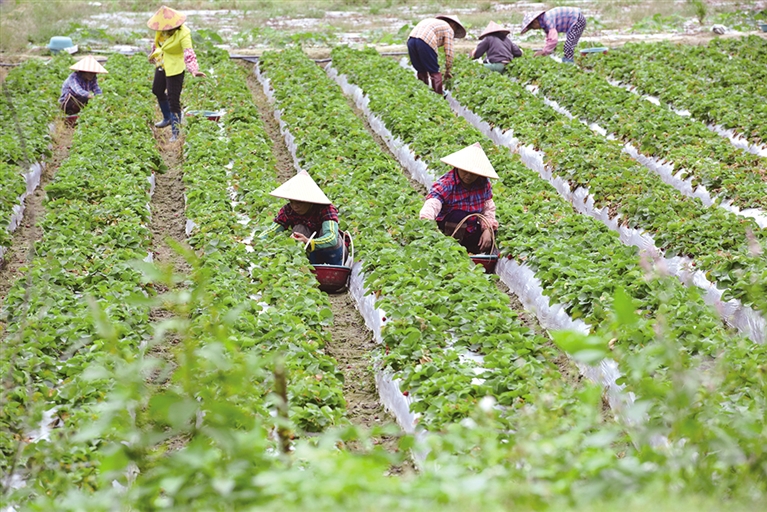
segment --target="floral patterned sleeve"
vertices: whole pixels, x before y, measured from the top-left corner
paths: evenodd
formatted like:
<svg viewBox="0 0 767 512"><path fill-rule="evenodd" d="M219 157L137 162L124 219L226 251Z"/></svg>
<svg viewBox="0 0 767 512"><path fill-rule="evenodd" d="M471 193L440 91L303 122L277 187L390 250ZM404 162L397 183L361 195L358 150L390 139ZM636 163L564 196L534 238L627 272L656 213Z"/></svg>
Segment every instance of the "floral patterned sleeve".
<svg viewBox="0 0 767 512"><path fill-rule="evenodd" d="M192 75L196 75L199 71L199 68L197 60L196 55L193 48L184 48L183 52L184 54L184 61L187 69Z"/></svg>

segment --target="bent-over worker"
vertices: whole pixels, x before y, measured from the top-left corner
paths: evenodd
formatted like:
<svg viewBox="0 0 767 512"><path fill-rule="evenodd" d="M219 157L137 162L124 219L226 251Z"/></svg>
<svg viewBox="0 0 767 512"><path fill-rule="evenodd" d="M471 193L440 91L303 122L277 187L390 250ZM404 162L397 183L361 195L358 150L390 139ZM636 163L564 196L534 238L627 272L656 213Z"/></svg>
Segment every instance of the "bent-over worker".
<svg viewBox="0 0 767 512"><path fill-rule="evenodd" d="M521 34L523 34L530 29L542 29L546 35L546 39L543 49L535 52L534 56L543 56L550 55L556 47L558 40L558 33L566 33L566 40L564 44L564 57L561 62L574 63L574 50L586 26L586 19L580 8L568 7L557 7L546 11L540 10L526 13L523 20Z"/></svg>
<svg viewBox="0 0 767 512"><path fill-rule="evenodd" d="M306 245L310 263L317 264L343 265L344 239L343 232L339 230L338 211L306 171L302 171L269 194L273 196L288 199L289 203L282 207L269 228L258 237L264 239L274 233L291 230L291 237Z"/></svg>
<svg viewBox="0 0 767 512"><path fill-rule="evenodd" d="M192 46L191 31L184 25L186 15L163 5L147 22L148 27L156 31L152 53L149 56L149 61L156 66L152 89L153 94L157 97L158 103L164 119L154 125L159 128L171 126L172 132L171 141L175 141L180 134L181 114L181 107L180 98L186 69L195 77L205 77L205 74L199 71L196 55Z"/></svg>
<svg viewBox="0 0 767 512"><path fill-rule="evenodd" d="M505 67L513 58L522 56L522 50L508 37L510 30L504 28L500 25L490 20L488 25L479 37L480 42L475 49L471 51L471 59L477 59L486 54L484 65L487 68L500 73L504 71Z"/></svg>
<svg viewBox="0 0 767 512"><path fill-rule="evenodd" d="M92 56L87 56L70 67L74 72L70 74L64 82L62 86L61 94L58 101L62 109L68 115L73 115L78 114L91 98L102 93L97 77L98 74L106 74L109 72Z"/></svg>
<svg viewBox="0 0 767 512"><path fill-rule="evenodd" d="M428 85L430 77L433 90L439 94L443 94L443 77L440 71L437 52L439 47L444 47L445 55L445 78L450 80L454 55L453 48L453 38L463 38L466 34L466 30L460 22L457 17L449 15L439 15L434 18L427 18L418 23L410 33L407 43L409 57L412 65L416 70L418 79L422 81Z"/></svg>
<svg viewBox="0 0 767 512"><path fill-rule="evenodd" d="M499 226L495 216L496 208L492 198L492 189L489 178L499 178L478 142L443 158L440 160L454 168L443 175L433 184L420 213L420 219L435 220L441 231L447 235L454 236L469 253L483 253L491 250L495 232ZM456 227L467 217L473 214L480 214L485 218L470 217L457 232Z"/></svg>

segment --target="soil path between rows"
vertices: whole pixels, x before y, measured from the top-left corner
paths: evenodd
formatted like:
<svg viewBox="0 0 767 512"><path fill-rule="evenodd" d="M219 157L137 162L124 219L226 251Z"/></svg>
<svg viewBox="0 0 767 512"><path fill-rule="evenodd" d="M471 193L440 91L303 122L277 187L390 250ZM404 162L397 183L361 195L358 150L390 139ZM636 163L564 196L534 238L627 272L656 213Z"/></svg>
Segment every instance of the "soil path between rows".
<svg viewBox="0 0 767 512"><path fill-rule="evenodd" d="M326 346L327 353L337 361L338 368L344 376L343 394L347 404L347 416L351 423L368 428L394 423L393 419L385 410L379 399L372 367L373 363L371 355L375 348L375 342L371 333L365 325L364 320L356 309L353 298L347 293L328 295L334 320L330 331L332 340ZM247 80L253 99L268 134L272 141L272 151L277 163L278 181L283 182L295 175L296 171L292 157L284 141L278 122L274 117L273 108L253 72L250 72ZM379 445L391 452L398 452L398 436L386 435L377 435L372 440L374 445ZM415 471L410 460L390 468L391 475ZM363 450L362 446L354 442L348 444L350 450ZM252 66L244 65L250 70Z"/></svg>
<svg viewBox="0 0 767 512"><path fill-rule="evenodd" d="M188 276L193 269L179 253L170 245L169 240L188 249L185 230L186 224L183 177L183 145L181 141L170 142L170 128L161 129L153 128L154 135L158 145L158 149L167 168L164 173L155 173L155 189L150 203L151 213L150 229L152 234L151 250L154 264L162 268L172 268L177 275ZM166 331L163 339L150 348L150 355L163 359L170 369L175 368L175 358L172 352L174 348L180 341L178 333L174 331ZM149 319L152 324L157 324L174 317L174 312L157 305L150 310ZM155 289L158 295L171 291L166 284L155 284ZM157 373L164 375L163 381L155 383L164 386L172 372ZM185 442L174 439L169 442L172 447L179 446ZM177 288L182 288L187 285L185 280L173 286Z"/></svg>
<svg viewBox="0 0 767 512"><path fill-rule="evenodd" d="M43 238L43 231L38 222L44 217L46 211L43 203L45 199L45 186L52 181L61 164L69 155L74 128L60 119L55 122L55 126L52 136L53 154L45 163L41 176L40 183L33 193L27 196L24 201L25 207L22 221L12 236L12 242L0 264L0 308L4 302L8 292L15 282L22 277L24 268L31 260L34 255L34 245Z"/></svg>

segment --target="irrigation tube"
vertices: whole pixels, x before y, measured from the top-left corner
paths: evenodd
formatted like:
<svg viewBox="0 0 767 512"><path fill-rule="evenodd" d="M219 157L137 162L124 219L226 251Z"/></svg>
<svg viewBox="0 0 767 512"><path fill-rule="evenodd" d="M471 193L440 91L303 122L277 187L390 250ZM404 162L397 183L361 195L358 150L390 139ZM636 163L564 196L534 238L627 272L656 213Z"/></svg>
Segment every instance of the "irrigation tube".
<svg viewBox="0 0 767 512"><path fill-rule="evenodd" d="M693 188L694 176L684 179L685 168L675 173L673 163L641 154L637 148L630 143L624 143L624 151L637 161L653 172L659 175L663 182L678 190L687 197L700 199L703 204L708 207L717 204L703 185ZM729 200L723 197L718 206L731 213L745 217L753 218L760 228L767 228L767 215L763 210L756 208L741 209L737 206L733 206ZM608 134L606 129L595 123L582 119L577 119L583 124L587 126L595 132L611 140L619 140L614 134ZM571 119L576 119L574 115L555 101L540 95L541 99L549 106L559 113ZM527 84L526 89L537 96L539 91L537 86Z"/></svg>
<svg viewBox="0 0 767 512"><path fill-rule="evenodd" d="M742 135L735 130L726 128L723 126L711 123L703 123L708 129L722 137L727 138L734 147L759 156L767 157L767 145L752 143ZM637 87L607 78L608 83L614 86L622 88L634 93L656 105L661 106L660 98L653 96L644 94L638 91ZM666 107L681 116L688 117L694 120L689 110L677 109L670 105Z"/></svg>
<svg viewBox="0 0 767 512"><path fill-rule="evenodd" d="M426 431L418 426L419 415L410 411L410 404L416 400L413 396L404 396L399 386L399 380L390 372L383 369L379 361L374 363L376 385L381 402L385 408L395 419L404 432L415 435L419 446L426 435ZM350 279L349 292L354 299L357 307L367 326L372 332L375 340L379 345L384 345L381 331L386 321L386 315L383 310L375 306L376 298L375 294L367 292L364 282L364 275L361 261L353 263ZM269 102L273 108L274 117L278 122L286 144L292 156L296 172L301 172L302 168L297 157L295 139L282 119L280 110L276 105L277 101L274 96L270 81L261 71L258 63L254 68L254 73L261 84ZM412 452L414 462L418 468L422 468L428 452L414 448Z"/></svg>
<svg viewBox="0 0 767 512"><path fill-rule="evenodd" d="M661 250L657 248L651 235L641 230L622 225L619 216L610 217L607 206L598 211L594 205L594 200L586 188L580 187L573 191L568 182L555 175L553 170L544 163L545 155L531 146L522 146L517 140L516 144L506 145L511 151L518 152L526 165L552 184L561 196L568 200L578 212L589 215L602 222L611 229L619 233L621 241L625 244L637 247L641 253L646 254L663 271L675 276L687 285L694 285L704 290L704 301L714 307L725 321L758 343L764 343L767 332L767 322L758 312L734 299L727 301L722 300L723 291L708 279L703 271L694 268L692 259L684 257L665 258ZM480 117L461 105L448 92L448 100L455 112L464 117L478 129L483 130Z"/></svg>
<svg viewBox="0 0 767 512"><path fill-rule="evenodd" d="M498 263L497 272L502 281L518 296L525 308L534 313L543 327L547 329L568 329L587 334L591 328L582 321L570 319L562 305L556 304L552 305L544 294L540 281L534 275L533 270L526 265L521 265L512 260L501 258ZM415 154L406 143L393 135L380 118L369 109L369 99L361 88L348 82L346 75L340 75L331 65L326 68L328 74L342 89L345 94L351 97L366 116L371 127L386 143L402 166L410 172L413 178L429 188L434 179L430 170L422 160L416 158ZM622 392L624 387L615 381L620 377L616 362L612 360L604 360L597 366L593 366L577 363L580 373L605 388L611 409L625 421L630 422L624 413L634 401L634 394ZM495 143L505 145L515 139L484 123L486 130L484 131ZM659 437L655 445L665 445L666 439Z"/></svg>

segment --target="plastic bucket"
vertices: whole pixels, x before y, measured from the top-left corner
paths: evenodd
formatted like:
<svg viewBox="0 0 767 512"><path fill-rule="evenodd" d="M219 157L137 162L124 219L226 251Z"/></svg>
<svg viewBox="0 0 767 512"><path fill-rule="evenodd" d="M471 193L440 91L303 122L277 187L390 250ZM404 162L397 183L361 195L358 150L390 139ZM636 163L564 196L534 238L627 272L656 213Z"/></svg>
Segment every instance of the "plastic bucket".
<svg viewBox="0 0 767 512"><path fill-rule="evenodd" d="M591 48L585 48L580 50L580 54L584 55L592 53L600 53L605 54L610 50L606 47L593 47Z"/></svg>
<svg viewBox="0 0 767 512"><path fill-rule="evenodd" d="M185 113L186 116L203 116L210 120L215 121L219 121L224 112L218 111L196 110L192 110Z"/></svg>
<svg viewBox="0 0 767 512"><path fill-rule="evenodd" d="M481 265L484 267L486 273L494 273L496 265L498 261L498 255L494 254L482 254L478 255L470 255L470 259L476 264Z"/></svg>
<svg viewBox="0 0 767 512"><path fill-rule="evenodd" d="M760 23L759 26L760 30L763 32L767 32L767 23Z"/></svg>
<svg viewBox="0 0 767 512"><path fill-rule="evenodd" d="M339 292L346 287L351 273L351 268L345 266L322 264L313 265L312 271L315 275L319 283L320 290L329 293Z"/></svg>

